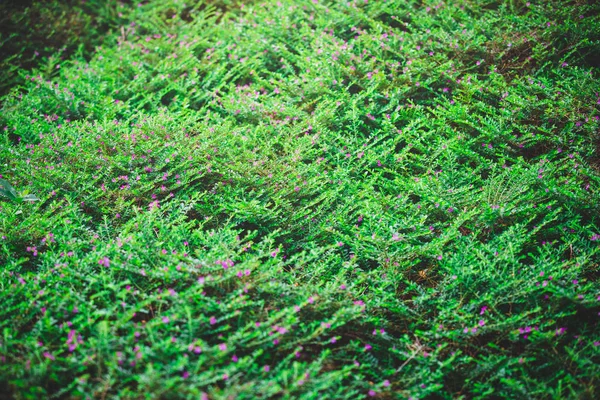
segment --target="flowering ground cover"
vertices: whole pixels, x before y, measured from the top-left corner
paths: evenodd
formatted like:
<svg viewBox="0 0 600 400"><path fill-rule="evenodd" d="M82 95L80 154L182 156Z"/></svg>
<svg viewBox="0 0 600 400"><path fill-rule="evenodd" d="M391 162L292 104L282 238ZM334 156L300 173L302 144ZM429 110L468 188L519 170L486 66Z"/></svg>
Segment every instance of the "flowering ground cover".
<svg viewBox="0 0 600 400"><path fill-rule="evenodd" d="M50 45L71 49L79 35L86 46L32 58L39 41L22 37L3 66L10 71L0 111L0 398L240 399L271 398L344 399L598 398L600 394L600 5L595 1L475 1L359 0L202 1L152 0L143 3L73 2L67 11L56 12L56 26L66 31ZM35 5L20 11L18 23L39 10ZM81 21L88 29L75 29L69 21Z"/></svg>

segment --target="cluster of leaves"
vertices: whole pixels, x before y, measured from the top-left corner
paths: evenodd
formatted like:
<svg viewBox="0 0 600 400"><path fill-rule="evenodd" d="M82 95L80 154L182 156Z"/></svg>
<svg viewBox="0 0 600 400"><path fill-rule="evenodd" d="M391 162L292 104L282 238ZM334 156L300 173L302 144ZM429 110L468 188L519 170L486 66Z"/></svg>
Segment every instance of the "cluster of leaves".
<svg viewBox="0 0 600 400"><path fill-rule="evenodd" d="M119 28L127 19L127 13L131 7L125 7L124 2L115 0L73 0L51 1L15 0L5 0L0 3L0 70L4 71L0 78L0 95L6 94L10 89L23 84L24 80L20 72L44 65L46 74L51 74L53 68L61 61L76 53L78 57L89 58L96 46L101 45L107 33L112 29Z"/></svg>
<svg viewBox="0 0 600 400"><path fill-rule="evenodd" d="M15 189L10 183L3 179L0 179L0 196L11 201L19 202L26 201L35 201L39 200L35 195L24 193L19 195Z"/></svg>
<svg viewBox="0 0 600 400"><path fill-rule="evenodd" d="M600 372L600 252L599 95L597 90L600 8L595 2L470 2L372 1L184 2L163 0L121 7L127 22L106 37L89 60L77 55L23 73L26 83L2 100L0 162L4 178L41 201L0 203L0 383L0 390L21 399L49 396L138 398L141 392L155 398L348 398L597 397Z"/></svg>

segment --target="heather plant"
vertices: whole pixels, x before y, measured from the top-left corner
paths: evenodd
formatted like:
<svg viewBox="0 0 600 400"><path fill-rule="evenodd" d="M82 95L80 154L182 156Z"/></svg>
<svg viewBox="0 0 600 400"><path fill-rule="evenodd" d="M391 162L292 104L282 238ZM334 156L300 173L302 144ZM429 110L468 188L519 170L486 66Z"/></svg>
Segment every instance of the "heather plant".
<svg viewBox="0 0 600 400"><path fill-rule="evenodd" d="M0 201L0 391L14 398L424 398L597 398L600 369L599 201L600 99L598 84L600 8L595 2L489 2L343 1L151 1L141 4L109 4L105 18L113 29L89 32L83 43L99 43L92 51L50 56L37 66L17 67L23 81L2 98L0 157L3 199L34 194L37 201Z"/></svg>

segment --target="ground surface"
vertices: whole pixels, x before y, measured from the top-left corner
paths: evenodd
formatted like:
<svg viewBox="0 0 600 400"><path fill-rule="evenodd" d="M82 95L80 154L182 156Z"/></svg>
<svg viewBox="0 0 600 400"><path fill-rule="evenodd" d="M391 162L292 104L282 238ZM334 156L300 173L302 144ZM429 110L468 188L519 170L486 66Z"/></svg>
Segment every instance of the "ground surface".
<svg viewBox="0 0 600 400"><path fill-rule="evenodd" d="M0 184L0 392L8 398L170 398L303 398L307 399L408 398L598 398L600 370L600 169L600 84L600 7L596 1L280 1L152 1L143 4L90 1L84 3L32 2L28 9L8 2L2 39L3 96L0 111Z"/></svg>

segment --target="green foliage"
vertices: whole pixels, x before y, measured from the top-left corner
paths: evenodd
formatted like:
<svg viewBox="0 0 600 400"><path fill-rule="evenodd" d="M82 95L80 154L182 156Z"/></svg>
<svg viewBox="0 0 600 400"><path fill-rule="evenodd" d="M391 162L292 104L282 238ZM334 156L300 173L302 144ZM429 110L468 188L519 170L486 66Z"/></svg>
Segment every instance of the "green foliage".
<svg viewBox="0 0 600 400"><path fill-rule="evenodd" d="M44 63L18 70L24 81L2 99L0 153L2 196L13 200L19 197L10 184L40 197L39 202L0 202L0 391L16 398L64 397L173 398L597 398L600 372L600 301L599 96L597 87L600 9L594 2L489 2L343 1L152 1L142 4L93 3L106 28L77 31L83 43L95 43L95 51L49 56ZM66 13L55 22L64 28L70 18ZM31 7L62 7L56 1Z"/></svg>
<svg viewBox="0 0 600 400"><path fill-rule="evenodd" d="M33 195L25 193L21 196L18 195L16 191L9 182L3 179L0 179L0 196L1 196L11 201L17 202L28 201L35 201L40 200Z"/></svg>
<svg viewBox="0 0 600 400"><path fill-rule="evenodd" d="M20 73L33 68L40 68L47 78L55 76L55 69L61 60L67 59L74 54L88 58L97 46L101 45L108 31L120 27L126 20L127 9L122 2L114 0L92 0L80 1L74 0L52 1L6 0L0 3L0 56L0 69L4 72L0 77L0 95L4 95L9 89L24 84L25 76Z"/></svg>

